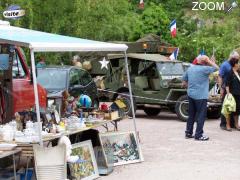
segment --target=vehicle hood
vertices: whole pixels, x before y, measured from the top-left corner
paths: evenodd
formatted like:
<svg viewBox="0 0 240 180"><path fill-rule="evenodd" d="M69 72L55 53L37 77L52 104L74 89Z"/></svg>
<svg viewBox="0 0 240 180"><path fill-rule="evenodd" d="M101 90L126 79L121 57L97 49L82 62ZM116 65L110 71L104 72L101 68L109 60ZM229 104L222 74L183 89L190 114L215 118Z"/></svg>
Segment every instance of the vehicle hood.
<svg viewBox="0 0 240 180"><path fill-rule="evenodd" d="M49 98L53 98L51 99L56 98L62 98L62 92L65 90L47 90L47 97Z"/></svg>

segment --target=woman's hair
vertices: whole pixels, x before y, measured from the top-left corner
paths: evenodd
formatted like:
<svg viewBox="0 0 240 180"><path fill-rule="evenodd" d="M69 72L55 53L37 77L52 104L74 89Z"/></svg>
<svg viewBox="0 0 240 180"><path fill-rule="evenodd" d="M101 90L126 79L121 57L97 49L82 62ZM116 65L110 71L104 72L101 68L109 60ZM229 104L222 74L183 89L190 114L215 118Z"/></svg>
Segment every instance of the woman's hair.
<svg viewBox="0 0 240 180"><path fill-rule="evenodd" d="M239 58L240 57L238 52L234 50L230 53L229 58L229 60L233 58Z"/></svg>
<svg viewBox="0 0 240 180"><path fill-rule="evenodd" d="M73 55L73 60L80 61L80 59L79 55L75 55L74 57Z"/></svg>
<svg viewBox="0 0 240 180"><path fill-rule="evenodd" d="M233 67L236 65L234 64L238 64L239 59L237 58L231 58L229 61L230 65Z"/></svg>

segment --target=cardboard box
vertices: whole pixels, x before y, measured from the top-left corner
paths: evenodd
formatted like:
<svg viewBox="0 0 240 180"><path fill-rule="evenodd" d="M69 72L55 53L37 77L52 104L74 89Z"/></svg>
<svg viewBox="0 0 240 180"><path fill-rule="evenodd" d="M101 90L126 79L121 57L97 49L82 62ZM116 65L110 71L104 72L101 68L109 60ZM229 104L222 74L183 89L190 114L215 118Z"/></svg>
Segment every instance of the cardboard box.
<svg viewBox="0 0 240 180"><path fill-rule="evenodd" d="M111 112L105 113L105 115L104 119L109 120L113 120L119 118L118 111L115 111Z"/></svg>

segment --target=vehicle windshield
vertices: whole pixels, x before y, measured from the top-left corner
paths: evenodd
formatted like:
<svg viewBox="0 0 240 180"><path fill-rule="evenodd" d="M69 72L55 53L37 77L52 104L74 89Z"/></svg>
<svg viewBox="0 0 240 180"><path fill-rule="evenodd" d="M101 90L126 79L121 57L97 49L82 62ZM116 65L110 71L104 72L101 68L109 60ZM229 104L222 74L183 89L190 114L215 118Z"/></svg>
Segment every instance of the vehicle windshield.
<svg viewBox="0 0 240 180"><path fill-rule="evenodd" d="M166 63L158 62L157 65L159 71L161 75L183 75L184 71L182 63Z"/></svg>
<svg viewBox="0 0 240 180"><path fill-rule="evenodd" d="M45 89L50 90L62 90L66 88L66 84L67 80L66 81L67 76L67 72L66 70L52 69L43 69L39 68L38 70L37 79L38 83L44 87Z"/></svg>

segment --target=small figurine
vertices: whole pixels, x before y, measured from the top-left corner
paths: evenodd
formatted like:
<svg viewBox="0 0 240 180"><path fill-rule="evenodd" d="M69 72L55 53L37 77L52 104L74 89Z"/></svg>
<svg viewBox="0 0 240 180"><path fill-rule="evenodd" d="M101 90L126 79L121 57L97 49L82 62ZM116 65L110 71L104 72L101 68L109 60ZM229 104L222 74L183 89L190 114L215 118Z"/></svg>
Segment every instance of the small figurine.
<svg viewBox="0 0 240 180"><path fill-rule="evenodd" d="M62 97L62 110L61 111L63 116L67 111L67 109L69 102L68 104L68 99L70 96L70 95L66 89L64 92L63 90Z"/></svg>
<svg viewBox="0 0 240 180"><path fill-rule="evenodd" d="M62 94L63 98L62 99L62 116L67 115L65 116L69 116L73 114L78 116L79 115L77 111L77 104L78 98L74 98L73 96L69 96L71 95L66 91L65 90Z"/></svg>
<svg viewBox="0 0 240 180"><path fill-rule="evenodd" d="M15 118L17 125L17 129L18 131L22 131L23 129L23 125L20 114L17 112L15 114Z"/></svg>

